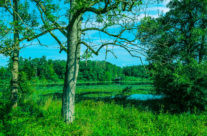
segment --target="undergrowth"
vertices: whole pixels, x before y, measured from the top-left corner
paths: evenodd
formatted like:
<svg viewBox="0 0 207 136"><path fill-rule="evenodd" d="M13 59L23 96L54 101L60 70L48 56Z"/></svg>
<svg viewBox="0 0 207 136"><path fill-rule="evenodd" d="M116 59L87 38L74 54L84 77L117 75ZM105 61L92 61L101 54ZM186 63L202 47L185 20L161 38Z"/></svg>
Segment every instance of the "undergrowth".
<svg viewBox="0 0 207 136"><path fill-rule="evenodd" d="M11 111L7 117L4 121L4 127L1 122L0 128L1 132L0 135L19 136L207 136L207 117L205 113L199 114L200 115L186 113L180 114L170 114L161 112L159 113L154 113L151 111L144 111L140 110L135 107L131 106L125 106L112 102L109 103L101 101L85 100L80 102L76 104L76 120L71 125L66 125L63 121L61 117L61 100L53 100L51 97L46 99L42 99L41 102L32 102L32 100L25 100L20 107L15 110Z"/></svg>

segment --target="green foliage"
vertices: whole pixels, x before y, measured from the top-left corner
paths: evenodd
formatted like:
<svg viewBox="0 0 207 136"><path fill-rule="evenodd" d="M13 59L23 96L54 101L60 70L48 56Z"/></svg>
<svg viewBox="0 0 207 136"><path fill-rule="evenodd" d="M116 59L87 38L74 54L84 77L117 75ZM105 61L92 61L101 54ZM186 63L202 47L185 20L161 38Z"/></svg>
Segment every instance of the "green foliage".
<svg viewBox="0 0 207 136"><path fill-rule="evenodd" d="M5 128L5 123L8 119L9 118L8 113L10 113L11 109L10 103L8 99L3 99L3 97L0 97L0 136L4 136L5 130L4 126Z"/></svg>
<svg viewBox="0 0 207 136"><path fill-rule="evenodd" d="M9 80L10 78L10 74L7 68L3 67L0 67L0 76L1 78L0 83L6 80Z"/></svg>
<svg viewBox="0 0 207 136"><path fill-rule="evenodd" d="M198 64L196 61L192 61L191 63L187 65L183 65L180 63L165 65L155 64L154 67L154 74L153 72L154 79L154 83L156 90L158 93L162 93L166 95L168 100L170 110L178 112L187 111L192 112L200 110L204 110L207 103L207 85L206 87L207 81L207 70L206 72L207 63Z"/></svg>
<svg viewBox="0 0 207 136"><path fill-rule="evenodd" d="M64 123L61 119L60 115L61 109L61 101L52 101L48 100L45 104L41 105L45 112L44 116L40 117L35 116L34 114L18 113L20 111L13 111L13 118L6 123L8 128L5 134L8 135L13 135L20 136L24 135L43 136L60 136L64 135L71 136L105 136L109 135L118 136L156 136L173 136L177 135L182 136L194 135L199 136L205 136L207 133L205 124L206 122L206 118L205 113L200 115L191 114L187 114L175 115L159 113L160 114L154 114L149 111L141 111L134 107L124 107L113 102L109 103L90 101L82 101L76 105L76 120L72 124L68 125Z"/></svg>
<svg viewBox="0 0 207 136"><path fill-rule="evenodd" d="M65 69L66 62L62 60L47 60L42 58L40 59L29 60L25 60L24 64L22 65L25 65L22 70L30 72L35 70L36 68L36 76L40 78L40 79L44 77L45 79L49 80L53 80L57 79L57 75L59 79L64 79ZM84 80L89 81L105 81L106 72L108 72L109 79L110 81L119 75L121 72L120 68L112 64L103 62L87 61L87 66L86 63L83 61L81 61L80 63L80 67L79 78L77 79L84 81ZM30 62L27 65L25 62L28 62L26 61ZM112 74L112 78L111 76L110 74Z"/></svg>
<svg viewBox="0 0 207 136"><path fill-rule="evenodd" d="M127 81L131 82L129 81L134 82L137 83L135 82L146 83L151 83L151 79L149 78L138 77L130 76L125 76L124 78L123 76L123 81L129 82Z"/></svg>
<svg viewBox="0 0 207 136"><path fill-rule="evenodd" d="M128 66L123 68L123 74L126 76L137 77L146 78L147 76L147 72L145 68L145 66L139 65L137 66Z"/></svg>
<svg viewBox="0 0 207 136"><path fill-rule="evenodd" d="M7 5L8 3L8 1L6 0L1 0L0 3L0 7L4 7L6 3Z"/></svg>
<svg viewBox="0 0 207 136"><path fill-rule="evenodd" d="M120 76L122 71L123 70L119 67L107 62L101 61L90 61L90 59L87 63L87 66L85 62L80 62L80 71L78 79L84 81L111 81Z"/></svg>
<svg viewBox="0 0 207 136"><path fill-rule="evenodd" d="M32 58L26 59L20 58L19 63L20 67L19 65L20 72L25 72L28 80L36 79L53 81L57 82L59 80L63 80L65 75L65 71L66 61L62 60L47 60L46 57L41 57L43 58L39 58L31 59ZM78 79L82 81L111 81L118 77L122 75L122 69L119 67L111 64L107 62L99 61L92 61L88 60L87 65L85 61L81 61L80 64L80 70Z"/></svg>
<svg viewBox="0 0 207 136"><path fill-rule="evenodd" d="M148 50L147 52L148 56L147 59L149 60L150 64L149 68L153 71L152 74L154 78L154 84L157 92L165 94L167 97L169 105L169 110L179 112L186 111L193 112L197 110L204 110L206 105L206 91L207 89L205 85L207 81L206 76L207 70L205 69L206 65L206 48L207 46L205 41L206 37L206 11L202 9L206 6L206 2L198 0L187 0L189 1L182 0L180 1L176 0L172 0L169 4L170 11L163 15L158 18L154 19L150 17L145 18L142 20L138 30L141 41Z"/></svg>
<svg viewBox="0 0 207 136"><path fill-rule="evenodd" d="M104 80L107 81L112 81L112 73L111 73L107 71L108 72L105 72Z"/></svg>
<svg viewBox="0 0 207 136"><path fill-rule="evenodd" d="M6 103L0 105L0 114L4 113L4 116L0 116L0 131L2 135L15 136L33 135L34 136L60 136L64 135L69 136L105 136L109 135L118 136L154 136L173 136L177 135L182 136L194 135L199 136L204 136L207 134L206 127L206 113L196 114L172 114L164 113L161 111L158 113L154 113L145 107L140 108L135 105L130 104L121 105L112 101L113 102L90 100L81 100L76 103L76 120L72 124L68 125L63 122L61 116L61 100L55 100L51 97L46 97L42 95L59 91L61 93L62 86L55 87L38 88L33 94L22 101L16 110L10 110L5 107ZM128 95L127 90L132 91L132 93L137 93L139 89L147 87L142 85L141 88L136 85L131 85L133 88L127 87L130 85L100 85L96 86L92 85L90 86L77 86L77 94L88 92L110 91L119 93L124 90Z"/></svg>
<svg viewBox="0 0 207 136"><path fill-rule="evenodd" d="M32 84L28 80L27 74L24 72L20 72L19 75L19 91L20 103L26 99L28 97L35 91L33 87L32 88Z"/></svg>
<svg viewBox="0 0 207 136"><path fill-rule="evenodd" d="M87 63L85 61L81 61L80 64L80 69L78 79L80 81L112 81L118 78L123 79L121 80L137 81L141 79L143 79L143 77L147 77L147 74L145 69L144 66L130 66L121 68L121 67L112 64L108 62L100 61L94 61L88 60ZM23 76L24 81L30 80L28 81L38 82L38 80L46 82L48 81L57 82L63 80L65 75L65 71L66 61L64 60L48 60L43 56L42 58L28 59L23 59L21 56L19 60L19 65L20 77ZM0 68L0 74L1 78L0 83L10 79L10 66L7 67L9 68L3 67ZM11 65L11 63L8 64Z"/></svg>
<svg viewBox="0 0 207 136"><path fill-rule="evenodd" d="M1 95L0 96L0 135L16 135L15 132L17 128L18 130L21 126L18 121L22 122L17 118L21 117L29 119L32 115L33 118L43 117L43 113L44 114L41 107L37 104L35 100L31 100L33 99L28 95L31 95L32 92L29 90L27 90L32 88L25 83L24 84L21 88L24 90L18 89L20 90L19 95L21 99L19 100L18 107L14 109L12 109L12 105L10 99L10 89L6 88L1 92L0 93L4 93ZM21 77L20 81L22 84L23 79L25 75L24 74L23 76L21 72ZM11 128L14 126L15 126L15 128Z"/></svg>

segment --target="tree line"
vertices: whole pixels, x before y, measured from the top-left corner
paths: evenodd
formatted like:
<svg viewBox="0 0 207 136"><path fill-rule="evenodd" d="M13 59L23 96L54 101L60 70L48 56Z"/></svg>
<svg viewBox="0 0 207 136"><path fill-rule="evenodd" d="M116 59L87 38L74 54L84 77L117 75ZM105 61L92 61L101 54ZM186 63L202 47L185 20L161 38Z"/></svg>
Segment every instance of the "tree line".
<svg viewBox="0 0 207 136"><path fill-rule="evenodd" d="M78 78L79 81L110 81L121 80L125 80L125 77L131 77L146 78L147 76L145 68L141 65L133 66L120 67L105 61L94 61L88 60L86 64L86 61L80 61L80 70ZM65 76L65 69L66 61L64 60L49 60L44 56L42 56L44 57L31 59L32 58L25 59L21 57L20 57L19 61L19 65L20 79L23 75L24 79L31 81L32 80L44 80L56 82L59 81L63 81ZM0 73L1 81L6 80L8 81L11 77L10 70L11 66L11 62L10 64L9 62L8 67L1 67L0 69Z"/></svg>

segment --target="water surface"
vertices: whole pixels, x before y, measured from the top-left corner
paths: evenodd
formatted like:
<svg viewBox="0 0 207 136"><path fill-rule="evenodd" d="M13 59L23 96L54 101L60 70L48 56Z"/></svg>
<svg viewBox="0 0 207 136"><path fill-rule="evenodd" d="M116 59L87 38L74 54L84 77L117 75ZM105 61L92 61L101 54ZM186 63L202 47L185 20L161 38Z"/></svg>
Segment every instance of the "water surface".
<svg viewBox="0 0 207 136"><path fill-rule="evenodd" d="M127 98L127 100L143 100L141 101L149 100L160 99L164 98L164 95L160 95L148 94L131 94L133 95L129 95Z"/></svg>

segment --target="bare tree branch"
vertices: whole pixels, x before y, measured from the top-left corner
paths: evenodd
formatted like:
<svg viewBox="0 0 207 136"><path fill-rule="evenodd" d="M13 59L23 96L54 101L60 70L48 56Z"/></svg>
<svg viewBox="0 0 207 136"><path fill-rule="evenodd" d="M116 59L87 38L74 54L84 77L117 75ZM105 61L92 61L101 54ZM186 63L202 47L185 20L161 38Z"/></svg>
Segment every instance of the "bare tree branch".
<svg viewBox="0 0 207 136"><path fill-rule="evenodd" d="M111 1L109 0L105 0L104 4L105 2L105 4L104 8L97 9L92 7L90 7L83 9L82 13L83 12L92 12L96 14L100 14L98 15L106 13L111 10L112 10L118 7L118 3L116 1L114 4L110 5Z"/></svg>
<svg viewBox="0 0 207 136"><path fill-rule="evenodd" d="M59 25L54 19L50 19L50 20L53 24L54 26L55 24L55 27L61 28L59 29L61 33L65 36L67 36L67 33L64 28ZM39 8L40 7L44 14L46 15L46 9L42 3L40 2L42 1L37 0L33 0L36 4Z"/></svg>
<svg viewBox="0 0 207 136"><path fill-rule="evenodd" d="M108 35L109 36L110 36L121 39L121 40L125 40L126 41L131 42L135 41L135 39L130 41L131 40L129 40L126 38L121 37L124 32L128 30L132 30L130 28L126 28L121 30L122 31L118 33L120 34L114 35L116 34L112 34L106 31L105 28L100 29L98 28L94 28L96 27L92 28L88 28L82 29L82 32L85 32L91 30L99 31L104 33Z"/></svg>
<svg viewBox="0 0 207 136"><path fill-rule="evenodd" d="M25 40L30 41L31 41L39 37L44 35L45 34L54 30L58 30L63 28L62 27L60 28L51 28L39 34L35 35L31 37L28 37L22 38L18 41L20 42Z"/></svg>
<svg viewBox="0 0 207 136"><path fill-rule="evenodd" d="M60 46L60 53L63 51L65 51L67 54L68 50L67 49L56 36L50 31L51 32L49 32L52 37L57 41Z"/></svg>
<svg viewBox="0 0 207 136"><path fill-rule="evenodd" d="M60 53L63 51L68 52L66 47L64 47L64 46L58 38L50 31L49 30L50 35L56 40L60 47ZM41 19L45 26L47 26L45 21L43 17L43 14L39 6L38 9L41 15Z"/></svg>

